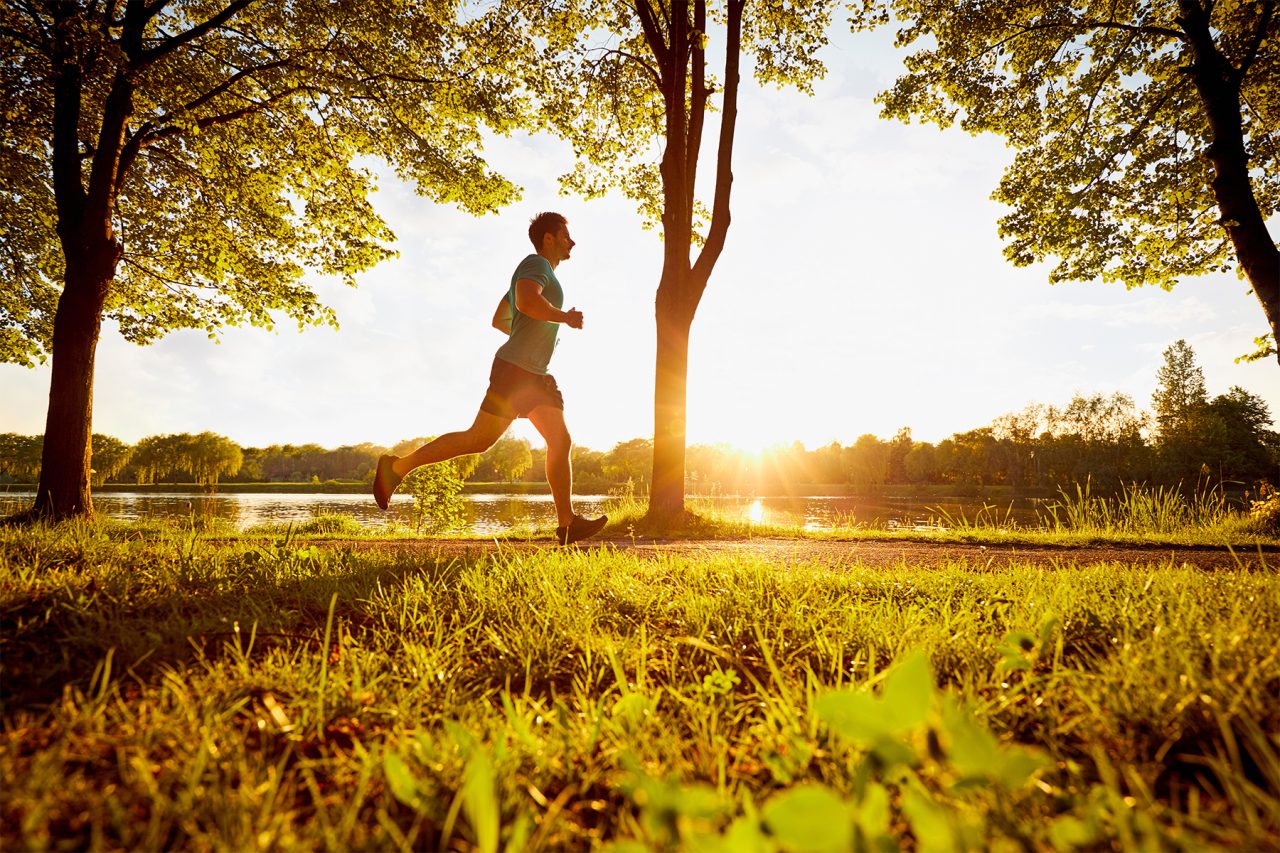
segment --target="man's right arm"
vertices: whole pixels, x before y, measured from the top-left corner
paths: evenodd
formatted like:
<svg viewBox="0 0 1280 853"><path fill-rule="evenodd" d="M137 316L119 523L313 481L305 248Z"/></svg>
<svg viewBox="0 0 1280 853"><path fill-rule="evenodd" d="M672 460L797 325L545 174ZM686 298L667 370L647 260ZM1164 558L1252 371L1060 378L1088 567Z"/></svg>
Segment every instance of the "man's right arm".
<svg viewBox="0 0 1280 853"><path fill-rule="evenodd" d="M566 324L575 329L581 329L583 324L583 314L572 307L569 311L562 311L554 307L543 295L543 285L531 279L521 279L516 282L516 309L535 320Z"/></svg>

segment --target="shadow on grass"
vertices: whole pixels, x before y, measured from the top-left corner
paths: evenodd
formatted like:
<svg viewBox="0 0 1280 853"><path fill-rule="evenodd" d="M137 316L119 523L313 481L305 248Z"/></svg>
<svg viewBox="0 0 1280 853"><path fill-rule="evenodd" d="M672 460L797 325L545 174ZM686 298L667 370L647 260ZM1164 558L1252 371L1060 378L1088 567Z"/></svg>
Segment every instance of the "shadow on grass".
<svg viewBox="0 0 1280 853"><path fill-rule="evenodd" d="M0 711L36 710L57 701L68 687L87 688L98 666L110 651L116 673L148 680L162 667L187 665L200 656L216 656L227 643L244 643L255 634L255 654L275 646L303 643L318 646L323 640L331 600L337 595L334 618L358 630L379 628L367 602L418 578L438 589L451 588L464 568L486 557L446 557L329 551L304 543L216 546L193 537L175 553L143 543L131 550L128 571L121 571L114 554L106 566L93 564L98 554L91 548L38 546L38 552L6 542L0 561L24 565L25 585L7 581L0 602L0 672L4 685Z"/></svg>

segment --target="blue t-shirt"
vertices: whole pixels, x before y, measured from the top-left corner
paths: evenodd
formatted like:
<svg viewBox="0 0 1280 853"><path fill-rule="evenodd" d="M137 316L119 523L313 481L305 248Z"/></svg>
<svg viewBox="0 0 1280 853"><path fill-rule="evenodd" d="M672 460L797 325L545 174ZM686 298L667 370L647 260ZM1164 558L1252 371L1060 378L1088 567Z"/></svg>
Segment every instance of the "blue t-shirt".
<svg viewBox="0 0 1280 853"><path fill-rule="evenodd" d="M508 341L501 346L496 354L498 358L536 374L545 375L552 354L557 342L559 323L536 320L520 312L516 307L516 282L522 279L529 279L542 285L542 294L556 309L562 309L564 293L549 261L537 254L531 254L522 261L512 275L508 293L508 298L512 312L511 332Z"/></svg>

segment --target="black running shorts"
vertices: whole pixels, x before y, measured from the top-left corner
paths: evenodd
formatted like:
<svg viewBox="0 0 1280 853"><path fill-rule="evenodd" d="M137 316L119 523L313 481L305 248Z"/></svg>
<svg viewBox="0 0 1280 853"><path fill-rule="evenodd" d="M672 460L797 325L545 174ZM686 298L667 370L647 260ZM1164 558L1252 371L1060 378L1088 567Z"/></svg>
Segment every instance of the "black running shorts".
<svg viewBox="0 0 1280 853"><path fill-rule="evenodd" d="M548 405L563 410L564 406L562 395L553 376L533 373L496 357L491 370L489 386L480 410L505 418L513 419L527 416L537 406Z"/></svg>

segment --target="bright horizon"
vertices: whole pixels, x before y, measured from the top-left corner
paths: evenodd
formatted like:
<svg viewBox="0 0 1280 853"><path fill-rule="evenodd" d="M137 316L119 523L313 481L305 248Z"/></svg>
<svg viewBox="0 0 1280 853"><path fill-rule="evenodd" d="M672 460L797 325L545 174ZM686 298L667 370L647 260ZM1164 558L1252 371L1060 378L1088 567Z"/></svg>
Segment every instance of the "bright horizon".
<svg viewBox="0 0 1280 853"><path fill-rule="evenodd" d="M932 443L1033 403L1065 404L1074 393L1127 393L1148 410L1163 349L1180 337L1192 344L1211 397L1239 384L1280 413L1280 372L1273 361L1234 364L1267 325L1245 282L1229 274L1187 280L1169 293L1096 283L1047 284L1047 266L1015 268L1004 260L995 226L1002 209L988 198L1013 153L997 138L882 120L872 99L901 69L888 32L852 35L837 28L825 56L830 72L811 99L791 90L761 89L744 76L734 164L733 223L694 323L690 351L688 443L725 443L750 450L798 440L811 449L834 440L847 445L866 432L888 439L903 425ZM93 430L133 442L146 435L211 430L246 446L316 443L329 448L366 442L383 444L467 427L483 395L490 362L502 338L488 323L517 263L532 250L524 233L531 215L543 209L563 211L579 246L557 271L570 305L586 314L585 330L563 329L551 367L565 394L567 420L576 443L598 450L652 433L654 298L661 262L661 240L641 225L629 202L614 196L591 202L558 195L557 177L572 164L568 147L549 137L494 139L485 151L491 165L525 188L523 200L493 216L475 219L451 207L432 205L386 172L374 202L398 236L400 256L362 275L357 291L314 276L308 278L338 314L342 329L226 329L218 346L197 330L174 333L149 348L128 344L106 323L97 356ZM43 433L50 369L0 365L0 432ZM513 433L540 442L525 420Z"/></svg>

